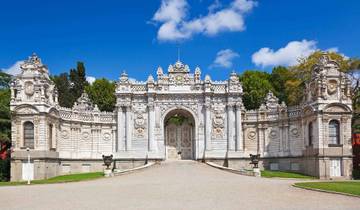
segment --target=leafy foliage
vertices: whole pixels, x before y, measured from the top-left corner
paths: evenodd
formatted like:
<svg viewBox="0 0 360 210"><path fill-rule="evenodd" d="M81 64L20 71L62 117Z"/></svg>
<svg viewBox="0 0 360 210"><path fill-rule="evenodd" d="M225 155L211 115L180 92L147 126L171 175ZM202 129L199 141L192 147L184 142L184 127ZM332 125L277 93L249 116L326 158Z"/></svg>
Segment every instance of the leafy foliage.
<svg viewBox="0 0 360 210"><path fill-rule="evenodd" d="M98 106L101 111L107 111L111 112L114 110L116 101L115 90L116 86L115 83L108 80L104 78L100 79L98 79L91 85L86 86L85 90L88 94L91 100Z"/></svg>
<svg viewBox="0 0 360 210"><path fill-rule="evenodd" d="M79 98L85 89L85 87L89 85L89 84L86 80L86 76L85 67L83 62L77 62L77 68L75 69L70 69L70 75L67 73L62 73L58 76L53 76L52 79L54 82L58 90L59 96L59 102L60 106L71 108L76 100Z"/></svg>
<svg viewBox="0 0 360 210"><path fill-rule="evenodd" d="M4 89L9 88L9 84L11 80L11 75L7 74L4 71L3 73L0 69L0 89Z"/></svg>
<svg viewBox="0 0 360 210"><path fill-rule="evenodd" d="M72 107L75 100L76 100L71 92L71 90L69 78L67 73L62 73L58 76L53 76L52 79L54 82L57 88L59 95L58 94L58 99L60 106L71 108Z"/></svg>
<svg viewBox="0 0 360 210"><path fill-rule="evenodd" d="M1 84L2 88L0 90L0 142L10 142L11 127L10 114L10 99L11 95L10 94L10 90L8 84L11 78L10 75L4 74L6 73L1 72L0 77L0 81L4 82L4 84Z"/></svg>
<svg viewBox="0 0 360 210"><path fill-rule="evenodd" d="M10 101L11 95L9 87L9 83L11 79L11 76L5 73L0 71L0 181L8 181L10 177L10 158L8 154L4 152L10 147L11 143L11 128ZM4 154L6 155L4 159Z"/></svg>
<svg viewBox="0 0 360 210"><path fill-rule="evenodd" d="M74 102L81 96L85 89L85 87L89 85L89 84L86 80L86 76L85 67L83 62L77 62L77 68L75 69L71 69L70 72L70 76L69 74L71 85L70 90L72 94L75 99Z"/></svg>
<svg viewBox="0 0 360 210"><path fill-rule="evenodd" d="M284 101L287 105L295 105L300 103L300 101L299 101L302 97L302 93L303 93L300 89L302 83L301 82L296 76L293 71L291 71L287 68L282 66L278 66L278 67L273 68L271 75L270 81L274 89L274 94L279 98L280 102Z"/></svg>
<svg viewBox="0 0 360 210"><path fill-rule="evenodd" d="M189 120L187 117L180 115L175 115L171 117L170 117L167 122L167 124L170 123L177 125L181 125L185 122Z"/></svg>
<svg viewBox="0 0 360 210"><path fill-rule="evenodd" d="M260 106L264 101L264 99L266 95L269 91L273 91L274 89L270 81L271 76L268 73L260 71L254 71L248 70L241 74L239 78L242 83L244 95L243 96L243 102L246 109L250 110L259 108Z"/></svg>
<svg viewBox="0 0 360 210"><path fill-rule="evenodd" d="M319 60L323 54L323 52L321 51L316 51L309 56L304 58L300 58L299 60L299 64L295 66L291 67L297 75L298 78L304 81L308 81L310 79L312 67L313 66L320 61ZM339 63L340 67L340 71L341 71L345 72L349 70L350 66L349 60L348 60L342 55L338 53L334 52L327 52L327 54L330 58L330 59L334 60Z"/></svg>

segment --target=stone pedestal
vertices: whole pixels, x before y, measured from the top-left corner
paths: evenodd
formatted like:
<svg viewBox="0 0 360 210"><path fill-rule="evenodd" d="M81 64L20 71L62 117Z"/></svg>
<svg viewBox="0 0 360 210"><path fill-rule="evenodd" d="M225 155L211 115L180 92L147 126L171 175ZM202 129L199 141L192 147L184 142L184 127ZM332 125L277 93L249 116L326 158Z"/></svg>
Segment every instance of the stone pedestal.
<svg viewBox="0 0 360 210"><path fill-rule="evenodd" d="M104 176L107 177L112 177L113 175L112 170L110 169L104 169Z"/></svg>
<svg viewBox="0 0 360 210"><path fill-rule="evenodd" d="M260 168L253 168L254 176L257 177L261 177L261 173Z"/></svg>

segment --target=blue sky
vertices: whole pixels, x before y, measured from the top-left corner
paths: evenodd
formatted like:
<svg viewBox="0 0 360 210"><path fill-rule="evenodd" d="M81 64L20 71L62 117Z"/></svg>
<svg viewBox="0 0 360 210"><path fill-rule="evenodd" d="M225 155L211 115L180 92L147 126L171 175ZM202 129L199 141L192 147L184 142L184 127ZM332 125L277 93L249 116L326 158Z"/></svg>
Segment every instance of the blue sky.
<svg viewBox="0 0 360 210"><path fill-rule="evenodd" d="M181 60L193 70L197 65L202 69L203 75L208 74L215 80L227 79L232 70L239 72L249 69L271 70L274 65L293 65L297 56L306 55L317 49L326 50L335 50L349 57L360 57L360 26L360 1L352 0L295 1L283 0L270 1L230 0L183 0L83 1L66 0L58 1L15 1L0 0L0 69L8 70L19 61L26 59L32 52L36 52L48 66L52 75L67 71L75 66L77 61L84 61L88 75L98 78L103 77L116 80L124 69L129 76L144 81L150 73L154 75L159 64L165 71L169 65L177 60L177 45L181 50Z"/></svg>

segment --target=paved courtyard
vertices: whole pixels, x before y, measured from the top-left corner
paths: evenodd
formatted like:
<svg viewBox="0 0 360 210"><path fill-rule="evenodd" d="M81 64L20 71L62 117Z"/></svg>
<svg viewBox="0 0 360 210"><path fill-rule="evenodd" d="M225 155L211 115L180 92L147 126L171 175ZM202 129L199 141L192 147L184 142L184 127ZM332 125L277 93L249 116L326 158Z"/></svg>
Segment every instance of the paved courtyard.
<svg viewBox="0 0 360 210"><path fill-rule="evenodd" d="M292 187L293 180L268 179L243 176L219 170L200 163L189 161L167 162L145 170L112 178L74 183L26 186L0 187L0 197L1 209L88 209L177 209L181 210L198 209L206 210L213 209L326 209L339 209L343 210L352 209L359 209L360 199L352 197L309 191Z"/></svg>

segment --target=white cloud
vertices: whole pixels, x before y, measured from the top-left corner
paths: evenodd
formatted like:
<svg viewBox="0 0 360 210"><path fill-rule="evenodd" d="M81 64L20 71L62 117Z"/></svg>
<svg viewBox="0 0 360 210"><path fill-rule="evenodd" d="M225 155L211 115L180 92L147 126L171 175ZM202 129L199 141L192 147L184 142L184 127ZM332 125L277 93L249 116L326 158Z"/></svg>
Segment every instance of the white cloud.
<svg viewBox="0 0 360 210"><path fill-rule="evenodd" d="M11 75L15 76L21 73L20 65L24 62L22 61L18 61L10 67L6 69L3 69L4 72Z"/></svg>
<svg viewBox="0 0 360 210"><path fill-rule="evenodd" d="M208 8L209 12L211 13L218 9L220 9L222 7L222 3L218 0L215 0Z"/></svg>
<svg viewBox="0 0 360 210"><path fill-rule="evenodd" d="M232 31L243 31L245 28L244 17L245 13L250 12L257 4L257 2L252 0L235 0L223 9L220 2L216 1L208 7L209 14L188 20L188 10L189 6L186 0L162 0L161 6L154 15L152 19L155 22L161 24L158 31L157 38L161 41L175 41L188 39L197 34L204 34L210 36L216 35L221 32Z"/></svg>
<svg viewBox="0 0 360 210"><path fill-rule="evenodd" d="M86 80L89 84L93 84L91 83L95 82L96 78L92 76L86 76Z"/></svg>
<svg viewBox="0 0 360 210"><path fill-rule="evenodd" d="M160 8L157 11L154 15L153 18L154 21L163 22L171 22L169 21L179 22L184 18L185 18L187 12L188 4L186 0L162 0Z"/></svg>
<svg viewBox="0 0 360 210"><path fill-rule="evenodd" d="M239 55L239 54L235 52L230 49L223 49L225 50L220 50L217 54L215 59L213 63L210 67L220 67L229 68L233 66L233 59L240 56Z"/></svg>
<svg viewBox="0 0 360 210"><path fill-rule="evenodd" d="M299 58L308 56L312 53L318 49L315 41L301 40L303 41L293 41L289 42L286 46L275 51L269 48L262 48L258 51L252 55L252 62L259 66L265 67L268 66L275 66L280 65L289 66L297 64Z"/></svg>
<svg viewBox="0 0 360 210"><path fill-rule="evenodd" d="M313 40L307 40L305 39L301 41L293 41L289 42L286 46L276 50L268 48L269 47L262 48L256 52L252 56L252 62L258 66L264 67L271 66L276 66L280 65L287 66L297 65L299 58L307 57L314 52L320 50L317 46L317 42ZM343 54L339 53L339 49L336 47L332 47L322 51L330 52L334 52L338 53L343 56L347 59L348 57Z"/></svg>

